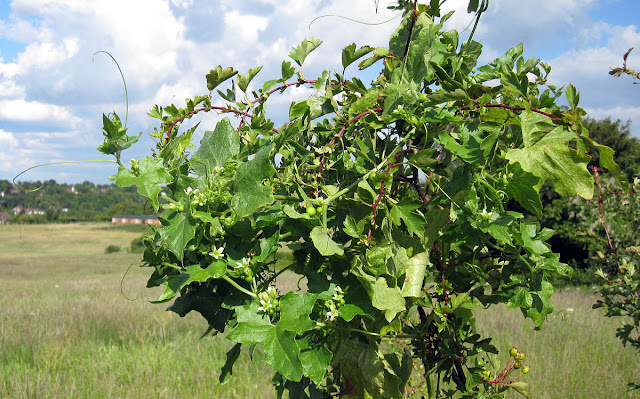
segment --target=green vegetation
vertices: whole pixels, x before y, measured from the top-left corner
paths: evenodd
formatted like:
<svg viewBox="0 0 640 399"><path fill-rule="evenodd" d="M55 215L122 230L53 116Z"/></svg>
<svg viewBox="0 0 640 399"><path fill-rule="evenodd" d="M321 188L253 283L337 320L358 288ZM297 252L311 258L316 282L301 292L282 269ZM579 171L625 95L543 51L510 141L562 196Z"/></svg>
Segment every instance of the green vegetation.
<svg viewBox="0 0 640 399"><path fill-rule="evenodd" d="M123 188L113 185L97 185L87 181L79 184L59 184L52 180L44 182L18 182L17 187L6 180L0 180L0 213L5 212L12 216L11 223L39 223L110 220L115 214L148 214L152 211L145 199L136 193L135 189ZM17 215L13 215L14 207L21 207L22 211ZM24 213L28 210L38 212L31 214Z"/></svg>
<svg viewBox="0 0 640 399"><path fill-rule="evenodd" d="M119 253L104 255L104 247L110 243L124 247L140 233L104 224L73 224L75 225L0 226L0 273L2 277L0 324L0 397L9 399L42 397L51 398L84 398L107 397L130 398L273 398L269 369L247 359L249 354L243 351L234 369L235 378L223 386L216 381L227 352L234 345L222 336L199 338L207 326L203 318L187 315L184 319L148 302L157 298L159 291L146 289L146 270L132 267L124 279L121 294L120 282L130 264L139 261L140 254ZM570 289L556 294L553 299L557 312L539 333L519 314L500 307L478 313L478 327L485 334L496 337L496 345L506 354L514 344L526 352L531 371L527 376L533 396L538 399L633 398L623 392L628 376L639 376L640 360L630 351L625 350L614 335L618 322L602 318L603 311L590 309L597 297L584 291ZM258 349L254 355L260 358L263 354Z"/></svg>
<svg viewBox="0 0 640 399"><path fill-rule="evenodd" d="M250 68L244 76L231 67L218 66L206 73L206 90L178 105L154 106L149 113L160 125L149 134L158 140L154 153L124 166L120 154L137 141L115 113L103 116L103 142L97 150L114 156L119 169L111 178L120 187L135 187L157 210L163 209L162 226L143 238L145 265L152 268L148 286L165 288L157 302L175 301L168 309L182 316L195 310L207 320L210 333L228 331L227 338L236 343L222 368L221 383L229 378L242 347L260 348L273 372L276 392L302 398L329 397L404 398L416 363L423 367L420 395L432 399L457 396L498 399L513 391L528 398L527 378L515 380L514 370L532 370L520 351L497 373L498 349L476 329L476 316L499 304L518 311L539 329L554 312L552 280L573 272L547 244L554 231L540 226L543 208L539 190L545 183L563 197L593 198L601 177L590 172L591 154L598 153L597 168L608 171L626 193L628 185L624 171L614 162L612 149L593 140L583 123L584 110L579 107L580 95L572 85L560 88L549 84L550 67L534 57L524 58L521 44L485 65L478 64L483 44L472 40L473 32L489 1L470 0L466 11L476 14L471 37L461 42L459 32L443 30L450 14L442 15L439 1L399 0L390 6L404 17L386 47L347 45L341 53L343 72L325 70L312 80L302 72L305 60L323 41L306 37L281 65L281 75L248 90L262 67ZM313 87L311 97L291 104L288 122L276 128L266 108L271 98L293 86ZM307 283L307 288L279 292L276 287L287 277L274 267L281 243L293 251L293 262L285 267ZM183 121L211 110L227 115L205 132L198 147L192 141L197 125L181 131ZM344 72L358 61L360 71L376 65L375 81L365 82ZM568 108L555 103L564 95Z"/></svg>

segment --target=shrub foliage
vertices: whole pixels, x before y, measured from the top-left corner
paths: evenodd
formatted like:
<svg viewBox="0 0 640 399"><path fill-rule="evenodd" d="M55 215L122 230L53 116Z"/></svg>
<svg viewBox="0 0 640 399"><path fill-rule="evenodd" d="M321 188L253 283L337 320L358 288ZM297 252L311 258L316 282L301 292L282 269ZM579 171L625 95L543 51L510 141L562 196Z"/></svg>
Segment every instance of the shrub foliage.
<svg viewBox="0 0 640 399"><path fill-rule="evenodd" d="M624 184L624 175L612 158L614 151L591 140L580 122L585 111L578 107L579 95L571 84L565 90L546 84L550 67L534 58L524 59L522 44L486 65L477 65L483 45L470 39L462 42L457 31L445 31L437 0L426 4L403 0L393 7L404 15L386 47L347 45L342 52L343 72L325 71L313 80L304 76L302 65L321 40L310 38L293 48L278 77L258 85L254 83L261 66L242 74L230 67L217 66L206 75L207 93L187 100L185 105L154 106L149 114L159 120L157 152L125 167L120 161L120 152L135 143L115 113L104 118L102 153L115 155L120 168L112 178L118 186L134 186L157 210L163 207L162 224L145 237L144 265L153 269L148 285L165 287L158 302L174 301L169 309L182 316L196 310L208 321L210 332L228 332L227 338L234 343L220 376L221 383L230 377L241 347L260 348L275 374L274 383L280 396L288 389L290 397L322 397L403 398L415 364L421 364L422 388L429 397L453 396L501 398L509 388L528 396L518 370L510 360L504 370L489 362L498 350L476 332L472 310L500 303L519 310L539 328L553 310L551 277L572 272L545 243L553 233L506 206L512 201L539 218L543 210L538 189L547 182L562 196L593 197L594 179L587 168L592 150L598 153L600 167L608 170ZM314 94L289 106L289 121L277 127L267 114L269 99L293 86L312 86ZM195 115L213 110L225 115L190 153L195 127L180 132L181 123ZM307 283L304 290L280 292L275 285L285 269ZM359 69L381 68L374 82L345 78L344 71L358 61ZM293 251L293 261L282 269L274 268L281 245ZM471 0L468 10L480 14L489 3ZM555 102L564 93L571 107L562 110ZM227 104L215 106L214 93Z"/></svg>

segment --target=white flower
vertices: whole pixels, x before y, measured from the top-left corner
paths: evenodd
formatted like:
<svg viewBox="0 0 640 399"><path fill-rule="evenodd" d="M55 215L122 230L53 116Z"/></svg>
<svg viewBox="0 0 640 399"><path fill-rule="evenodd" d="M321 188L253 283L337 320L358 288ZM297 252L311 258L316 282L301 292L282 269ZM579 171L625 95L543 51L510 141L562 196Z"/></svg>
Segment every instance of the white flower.
<svg viewBox="0 0 640 399"><path fill-rule="evenodd" d="M192 187L190 185L185 191L186 194L191 194L193 191Z"/></svg>
<svg viewBox="0 0 640 399"><path fill-rule="evenodd" d="M486 209L486 208L481 211L480 216L485 220L490 220L493 215L493 212L488 212Z"/></svg>
<svg viewBox="0 0 640 399"><path fill-rule="evenodd" d="M221 247L217 248L213 247L213 250L208 254L211 256L216 259L223 257L224 247Z"/></svg>

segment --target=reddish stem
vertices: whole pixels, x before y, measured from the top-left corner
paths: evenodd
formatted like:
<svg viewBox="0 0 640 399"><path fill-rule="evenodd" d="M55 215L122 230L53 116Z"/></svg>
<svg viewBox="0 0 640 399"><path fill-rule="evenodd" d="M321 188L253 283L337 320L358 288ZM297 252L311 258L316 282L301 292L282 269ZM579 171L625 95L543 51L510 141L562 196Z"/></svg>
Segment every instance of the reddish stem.
<svg viewBox="0 0 640 399"><path fill-rule="evenodd" d="M607 238L607 242L614 254L617 252L613 244L607 227L604 221L603 197L601 180L599 172L601 170L596 166L591 166L590 168L593 172L595 177L595 181L598 188L598 196L597 200L599 207L599 220L605 232Z"/></svg>
<svg viewBox="0 0 640 399"><path fill-rule="evenodd" d="M176 124L182 121L189 116L191 116L203 111L218 110L225 112L241 115L242 120L240 126L244 123L244 118L247 117L251 118L254 116L248 113L249 110L243 112L243 111L236 110L224 107L214 106L209 106L196 109L177 119L172 122L167 132L165 139L165 145L167 144L172 131ZM253 104L259 101L265 97L279 90L282 90L294 85L309 84L313 84L317 82L317 80L301 80L299 81L287 83L275 88L251 101L250 104ZM273 129L274 132L279 133L278 129Z"/></svg>
<svg viewBox="0 0 640 399"><path fill-rule="evenodd" d="M506 105L508 104L483 104L482 106L486 108L500 108L507 109L513 111L517 111L528 110L524 107L517 107ZM563 118L544 112L532 107L529 109L533 112L541 114L547 116L552 119L561 119ZM469 110L472 108L468 106L463 106L459 109L465 110Z"/></svg>
<svg viewBox="0 0 640 399"><path fill-rule="evenodd" d="M342 138L342 136L346 130L349 125L357 121L363 117L373 112L381 112L383 108L378 108L366 111L354 117L350 120L345 123L339 132L331 141L329 145L332 146L336 143L337 140ZM322 173L324 166L326 162L326 156L322 158L319 166L316 178L316 182L318 181Z"/></svg>

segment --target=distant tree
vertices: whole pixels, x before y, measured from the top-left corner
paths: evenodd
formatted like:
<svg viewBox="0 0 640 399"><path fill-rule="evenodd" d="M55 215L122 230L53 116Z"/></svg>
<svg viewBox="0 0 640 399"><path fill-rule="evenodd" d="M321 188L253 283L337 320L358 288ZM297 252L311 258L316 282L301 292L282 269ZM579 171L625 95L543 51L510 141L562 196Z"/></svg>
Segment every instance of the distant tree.
<svg viewBox="0 0 640 399"><path fill-rule="evenodd" d="M60 209L56 207L52 206L50 206L46 209L45 213L46 219L51 222L58 220L58 219L60 215Z"/></svg>

